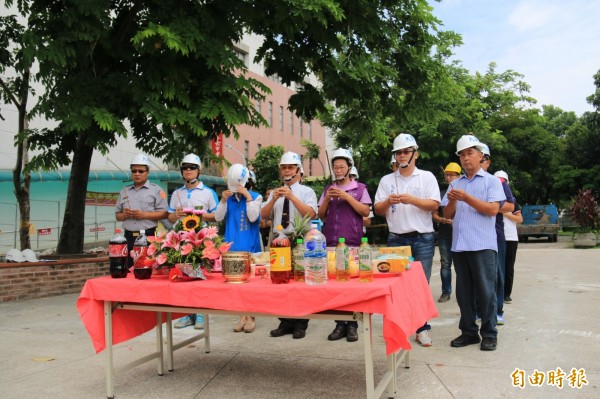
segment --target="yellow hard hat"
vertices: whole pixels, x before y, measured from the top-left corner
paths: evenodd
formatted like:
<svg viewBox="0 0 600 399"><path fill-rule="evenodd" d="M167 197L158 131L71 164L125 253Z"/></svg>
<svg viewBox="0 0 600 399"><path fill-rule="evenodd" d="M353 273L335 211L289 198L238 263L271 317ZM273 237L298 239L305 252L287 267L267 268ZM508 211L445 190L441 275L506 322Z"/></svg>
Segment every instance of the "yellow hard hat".
<svg viewBox="0 0 600 399"><path fill-rule="evenodd" d="M459 174L463 173L461 168L457 163L453 162L451 162L445 167L444 172L453 172Z"/></svg>

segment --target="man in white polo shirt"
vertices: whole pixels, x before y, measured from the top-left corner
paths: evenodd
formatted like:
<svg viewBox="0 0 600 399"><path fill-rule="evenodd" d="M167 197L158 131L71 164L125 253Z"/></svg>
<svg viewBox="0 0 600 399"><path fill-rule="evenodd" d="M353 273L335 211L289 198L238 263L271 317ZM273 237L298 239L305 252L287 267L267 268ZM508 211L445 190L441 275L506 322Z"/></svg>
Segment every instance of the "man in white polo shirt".
<svg viewBox="0 0 600 399"><path fill-rule="evenodd" d="M383 177L380 182L376 193L374 209L376 214L386 216L389 231L387 246L410 246L413 258L421 262L428 282L430 278L435 248L433 223L431 213L438 209L440 202L440 193L438 183L435 177L431 172L418 169L415 162L419 158L418 147L413 135L402 133L395 138L392 151L398 166L394 172ZM432 341L429 335L430 325L426 323L417 330L416 340L421 346L428 347L432 345Z"/></svg>

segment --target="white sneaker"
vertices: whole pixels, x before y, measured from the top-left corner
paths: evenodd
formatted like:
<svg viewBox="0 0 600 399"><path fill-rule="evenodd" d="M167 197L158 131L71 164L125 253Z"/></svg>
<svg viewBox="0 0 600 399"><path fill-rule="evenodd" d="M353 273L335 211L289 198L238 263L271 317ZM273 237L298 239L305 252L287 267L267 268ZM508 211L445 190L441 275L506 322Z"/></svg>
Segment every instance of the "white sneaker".
<svg viewBox="0 0 600 399"><path fill-rule="evenodd" d="M419 344L420 345L424 347L428 347L432 346L432 340L429 334L429 330L425 330L418 333L417 332L416 340Z"/></svg>

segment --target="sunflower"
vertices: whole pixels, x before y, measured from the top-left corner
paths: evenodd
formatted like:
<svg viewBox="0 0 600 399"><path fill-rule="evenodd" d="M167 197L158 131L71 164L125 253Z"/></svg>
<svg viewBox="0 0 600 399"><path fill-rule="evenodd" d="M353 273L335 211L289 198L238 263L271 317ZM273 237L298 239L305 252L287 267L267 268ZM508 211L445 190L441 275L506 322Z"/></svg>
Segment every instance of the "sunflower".
<svg viewBox="0 0 600 399"><path fill-rule="evenodd" d="M182 221L182 226L183 230L188 231L195 231L195 229L199 227L200 223L200 218L196 215L187 215Z"/></svg>

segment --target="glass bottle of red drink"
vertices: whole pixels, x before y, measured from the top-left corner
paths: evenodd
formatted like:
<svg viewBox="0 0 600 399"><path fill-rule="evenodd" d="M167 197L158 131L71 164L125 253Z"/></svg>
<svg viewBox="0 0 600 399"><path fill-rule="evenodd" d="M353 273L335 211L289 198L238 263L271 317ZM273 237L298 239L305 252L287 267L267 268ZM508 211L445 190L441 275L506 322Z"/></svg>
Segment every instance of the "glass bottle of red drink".
<svg viewBox="0 0 600 399"><path fill-rule="evenodd" d="M277 284L286 284L290 281L291 275L291 250L290 241L284 233L282 225L278 225L270 250L270 274L272 283Z"/></svg>

